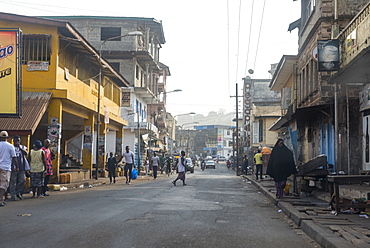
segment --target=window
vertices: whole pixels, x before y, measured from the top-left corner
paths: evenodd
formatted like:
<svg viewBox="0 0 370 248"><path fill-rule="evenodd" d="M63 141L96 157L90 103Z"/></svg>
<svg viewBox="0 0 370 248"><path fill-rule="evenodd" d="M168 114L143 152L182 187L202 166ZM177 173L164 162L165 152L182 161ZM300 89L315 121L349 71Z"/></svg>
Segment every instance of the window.
<svg viewBox="0 0 370 248"><path fill-rule="evenodd" d="M121 28L111 27L101 27L101 41L106 40L113 37L120 36L121 34ZM121 41L121 37L118 38L114 39L110 40L112 41Z"/></svg>
<svg viewBox="0 0 370 248"><path fill-rule="evenodd" d="M27 64L28 61L37 61L50 62L51 48L50 43L51 35L41 34L24 34L23 37L23 49L22 64Z"/></svg>
<svg viewBox="0 0 370 248"><path fill-rule="evenodd" d="M136 75L136 79L139 79L139 74L140 72L139 67L140 66L136 65L136 69L135 73Z"/></svg>
<svg viewBox="0 0 370 248"><path fill-rule="evenodd" d="M260 119L259 122L259 142L263 142L263 134L264 136L263 129L263 119Z"/></svg>

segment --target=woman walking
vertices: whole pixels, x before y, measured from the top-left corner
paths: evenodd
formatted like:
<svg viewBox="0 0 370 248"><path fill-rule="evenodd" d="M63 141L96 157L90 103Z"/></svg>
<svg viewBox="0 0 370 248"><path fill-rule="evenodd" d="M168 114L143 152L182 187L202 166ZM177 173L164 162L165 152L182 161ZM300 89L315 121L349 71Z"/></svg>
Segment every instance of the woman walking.
<svg viewBox="0 0 370 248"><path fill-rule="evenodd" d="M276 197L279 199L285 195L284 190L286 185L287 177L293 174L297 173L293 156L293 154L285 145L283 139L278 139L272 151L268 164L267 171L266 173L273 178L274 178L276 190Z"/></svg>
<svg viewBox="0 0 370 248"><path fill-rule="evenodd" d="M41 198L45 197L41 195L43 186L44 186L44 178L46 171L46 163L44 151L41 149L43 146L40 140L36 140L33 145L33 149L31 150L29 154L28 159L30 166L30 171L31 185L33 193L32 199L36 197L36 191L37 193L37 198Z"/></svg>

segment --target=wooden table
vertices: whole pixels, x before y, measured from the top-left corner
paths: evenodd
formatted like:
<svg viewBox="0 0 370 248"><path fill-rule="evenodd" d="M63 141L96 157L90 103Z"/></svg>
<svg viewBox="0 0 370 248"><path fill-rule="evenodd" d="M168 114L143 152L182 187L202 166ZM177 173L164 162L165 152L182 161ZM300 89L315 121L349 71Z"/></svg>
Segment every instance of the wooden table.
<svg viewBox="0 0 370 248"><path fill-rule="evenodd" d="M350 207L357 208L363 208L370 207L370 204L356 204L340 203L339 201L340 197L339 190L339 185L341 185L362 184L364 182L370 182L370 175L342 175L330 176L331 175L327 176L327 180L329 184L329 191L332 198L335 197L335 203L334 207L337 213L341 212L340 211L340 208L346 208Z"/></svg>

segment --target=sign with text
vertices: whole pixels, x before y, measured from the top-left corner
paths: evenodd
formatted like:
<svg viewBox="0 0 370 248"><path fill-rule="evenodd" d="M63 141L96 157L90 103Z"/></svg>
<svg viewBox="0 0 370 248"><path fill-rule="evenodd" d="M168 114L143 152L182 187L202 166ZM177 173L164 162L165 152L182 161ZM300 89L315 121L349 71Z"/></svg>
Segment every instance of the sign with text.
<svg viewBox="0 0 370 248"><path fill-rule="evenodd" d="M21 96L20 55L20 50L19 48L20 44L21 32L18 28L11 28L7 29L0 29L0 85L2 96L0 99L0 117L21 117L21 105L22 101Z"/></svg>

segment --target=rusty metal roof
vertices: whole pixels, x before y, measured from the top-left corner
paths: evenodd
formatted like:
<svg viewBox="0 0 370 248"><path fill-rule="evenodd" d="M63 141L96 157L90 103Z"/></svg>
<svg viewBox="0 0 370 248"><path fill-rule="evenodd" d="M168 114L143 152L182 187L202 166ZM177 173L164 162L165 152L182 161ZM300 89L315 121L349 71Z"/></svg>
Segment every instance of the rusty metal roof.
<svg viewBox="0 0 370 248"><path fill-rule="evenodd" d="M52 94L48 92L22 92L22 118L0 118L0 130L4 130L8 131L10 135L14 135L18 132L22 132L24 134L32 135L36 129L39 123L49 104Z"/></svg>

